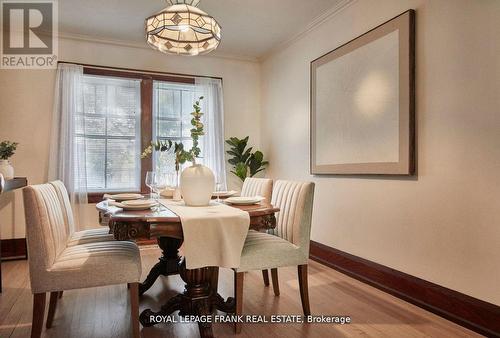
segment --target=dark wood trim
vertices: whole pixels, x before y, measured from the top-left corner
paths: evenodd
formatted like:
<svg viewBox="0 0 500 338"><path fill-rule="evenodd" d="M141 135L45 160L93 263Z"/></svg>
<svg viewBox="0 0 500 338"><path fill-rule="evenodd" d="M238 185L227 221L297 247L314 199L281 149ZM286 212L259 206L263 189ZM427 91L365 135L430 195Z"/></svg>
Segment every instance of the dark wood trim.
<svg viewBox="0 0 500 338"><path fill-rule="evenodd" d="M495 305L430 282L351 254L339 250L311 240L310 258L343 273L427 310L488 337L500 337L500 306Z"/></svg>
<svg viewBox="0 0 500 338"><path fill-rule="evenodd" d="M17 238L15 239L5 239L1 240L1 256L2 260L17 259L27 259L27 247L25 238Z"/></svg>
<svg viewBox="0 0 500 338"><path fill-rule="evenodd" d="M88 193L87 195L88 203L98 203L102 201L103 199L103 195L106 193Z"/></svg>
<svg viewBox="0 0 500 338"><path fill-rule="evenodd" d="M144 149L151 144L153 132L152 128L153 120L153 80L149 79L143 79L141 82L141 150ZM149 189L145 184L146 173L152 170L153 166L153 156L149 156L145 158L141 158L141 191L146 191Z"/></svg>
<svg viewBox="0 0 500 338"><path fill-rule="evenodd" d="M153 75L164 75L178 77L183 77L194 78L198 77L205 78L220 79L222 82L223 78L222 77L199 75L180 73L171 72L153 71L144 70L131 68L119 67L112 67L100 65L80 63L74 62L62 61L58 61L58 63L80 65L84 67L91 68L97 68L105 70L109 70L122 71L132 73L139 73Z"/></svg>
<svg viewBox="0 0 500 338"><path fill-rule="evenodd" d="M192 77L188 77L168 75L150 73L118 70L114 69L104 68L84 67L83 72L88 75L104 76L111 77L119 77L139 79L145 79L161 81L174 82L190 84L194 84L196 80Z"/></svg>

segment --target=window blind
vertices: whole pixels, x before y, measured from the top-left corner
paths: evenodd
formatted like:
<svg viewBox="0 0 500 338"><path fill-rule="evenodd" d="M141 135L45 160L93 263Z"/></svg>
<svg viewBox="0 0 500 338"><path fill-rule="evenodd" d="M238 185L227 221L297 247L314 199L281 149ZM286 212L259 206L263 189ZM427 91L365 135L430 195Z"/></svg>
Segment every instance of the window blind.
<svg viewBox="0 0 500 338"><path fill-rule="evenodd" d="M85 147L87 179L87 186L89 191L140 191L140 80L85 75L84 78L82 102L78 104L78 113L76 117L76 130L77 142Z"/></svg>

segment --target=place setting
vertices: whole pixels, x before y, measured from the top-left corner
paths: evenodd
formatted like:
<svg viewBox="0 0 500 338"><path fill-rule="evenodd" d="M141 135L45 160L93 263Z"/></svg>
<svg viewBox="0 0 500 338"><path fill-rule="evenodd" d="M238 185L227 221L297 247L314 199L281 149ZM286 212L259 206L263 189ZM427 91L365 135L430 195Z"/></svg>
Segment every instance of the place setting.
<svg viewBox="0 0 500 338"><path fill-rule="evenodd" d="M266 199L264 198L266 197L258 196L249 196L251 197L243 196L233 196L225 199L224 201L226 204L239 205L254 205L259 204Z"/></svg>
<svg viewBox="0 0 500 338"><path fill-rule="evenodd" d="M135 193L120 193L116 194L105 194L103 197L109 206L119 207L125 211L131 211L148 210L158 205L157 201L153 199L145 199L143 195Z"/></svg>

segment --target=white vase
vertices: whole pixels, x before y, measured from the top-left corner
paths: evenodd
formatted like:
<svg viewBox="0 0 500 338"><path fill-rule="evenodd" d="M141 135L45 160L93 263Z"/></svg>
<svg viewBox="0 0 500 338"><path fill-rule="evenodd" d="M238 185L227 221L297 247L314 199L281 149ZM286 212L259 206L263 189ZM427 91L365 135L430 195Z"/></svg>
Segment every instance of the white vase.
<svg viewBox="0 0 500 338"><path fill-rule="evenodd" d="M180 183L180 187L185 204L189 206L205 206L209 205L214 190L215 180L213 172L207 167L200 164L195 164L184 169L181 174Z"/></svg>
<svg viewBox="0 0 500 338"><path fill-rule="evenodd" d="M15 178L14 177L14 169L8 160L0 160L0 172L6 180Z"/></svg>

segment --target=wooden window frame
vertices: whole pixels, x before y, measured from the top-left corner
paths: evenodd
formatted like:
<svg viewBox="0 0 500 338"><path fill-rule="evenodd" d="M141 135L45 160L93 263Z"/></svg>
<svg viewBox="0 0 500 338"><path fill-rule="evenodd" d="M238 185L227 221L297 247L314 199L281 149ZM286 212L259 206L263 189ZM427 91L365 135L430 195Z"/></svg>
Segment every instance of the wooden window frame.
<svg viewBox="0 0 500 338"><path fill-rule="evenodd" d="M153 121L153 81L159 81L180 83L189 84L195 84L195 77L191 75L176 74L157 72L149 72L132 69L104 67L87 65L83 65L83 74L88 75L129 78L141 80L140 90L141 108L141 150L151 144L153 131L152 129ZM149 191L145 184L145 178L147 171L152 170L153 164L153 156L141 159L141 173L140 177L141 181L141 191L132 191L130 192L146 194ZM94 192L88 193L88 203L97 203L103 200L103 195L107 193L113 193L113 191L108 191L104 192Z"/></svg>

